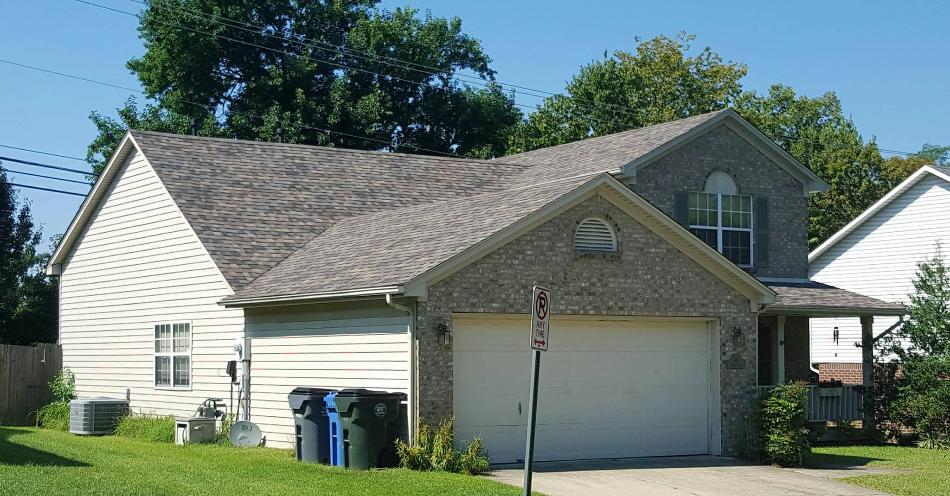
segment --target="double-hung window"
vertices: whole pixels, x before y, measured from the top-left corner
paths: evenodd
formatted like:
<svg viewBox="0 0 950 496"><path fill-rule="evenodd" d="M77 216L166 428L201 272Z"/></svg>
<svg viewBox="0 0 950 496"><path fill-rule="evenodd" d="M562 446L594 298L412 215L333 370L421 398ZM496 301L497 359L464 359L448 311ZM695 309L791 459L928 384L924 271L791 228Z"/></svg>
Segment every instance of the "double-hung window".
<svg viewBox="0 0 950 496"><path fill-rule="evenodd" d="M191 330L190 323L170 323L154 325L154 385L158 387L179 388L191 388Z"/></svg>
<svg viewBox="0 0 950 496"><path fill-rule="evenodd" d="M753 263L753 202L751 196L737 194L735 186L730 177L711 176L706 184L706 191L689 193L688 222L690 231L709 245L716 249L734 263L742 267L751 267Z"/></svg>

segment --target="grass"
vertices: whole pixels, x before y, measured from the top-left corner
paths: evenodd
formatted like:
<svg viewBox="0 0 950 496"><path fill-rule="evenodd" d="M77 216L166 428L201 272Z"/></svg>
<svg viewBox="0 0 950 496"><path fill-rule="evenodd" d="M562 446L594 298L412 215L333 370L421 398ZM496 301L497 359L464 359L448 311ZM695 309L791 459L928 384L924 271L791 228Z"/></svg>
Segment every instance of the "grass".
<svg viewBox="0 0 950 496"><path fill-rule="evenodd" d="M175 440L175 418L171 416L139 415L130 415L125 416L119 420L115 431L116 435L124 437L146 441L173 443Z"/></svg>
<svg viewBox="0 0 950 496"><path fill-rule="evenodd" d="M82 437L46 429L0 427L0 495L171 495L220 494L317 495L519 495L520 489L481 478L438 472L417 472L401 469L354 471L296 462L289 451L263 448L244 449L218 445L192 445L183 447L116 436L98 437Z"/></svg>
<svg viewBox="0 0 950 496"><path fill-rule="evenodd" d="M950 492L950 451L893 446L842 446L828 447L815 447L812 462L825 464L897 469L894 473L865 475L843 479L845 482L901 496L944 496Z"/></svg>

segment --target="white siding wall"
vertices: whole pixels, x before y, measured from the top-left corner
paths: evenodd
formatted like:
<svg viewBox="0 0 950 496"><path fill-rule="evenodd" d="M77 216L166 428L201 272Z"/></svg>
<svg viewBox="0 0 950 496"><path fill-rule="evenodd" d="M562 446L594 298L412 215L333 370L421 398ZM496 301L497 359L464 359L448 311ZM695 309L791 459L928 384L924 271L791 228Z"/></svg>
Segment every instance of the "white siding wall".
<svg viewBox="0 0 950 496"><path fill-rule="evenodd" d="M409 316L377 302L370 307L340 304L316 306L293 306L270 309L248 309L247 314L247 332L251 340L251 388L252 420L261 427L269 447L293 448L294 422L288 403L288 393L294 388L300 386L336 389L359 388L410 393L410 359Z"/></svg>
<svg viewBox="0 0 950 496"><path fill-rule="evenodd" d="M123 166L64 267L61 278L60 333L64 362L76 375L78 396L124 397L126 388L131 388L132 408L137 411L179 415L190 414L207 397L228 398L229 382L224 373L226 361L233 358L233 345L243 332L243 311L221 308L216 302L233 292L144 157L136 152ZM154 388L153 327L156 323L192 322L192 386L189 391Z"/></svg>
<svg viewBox="0 0 950 496"><path fill-rule="evenodd" d="M947 214L950 210L950 183L928 174L810 264L810 275L812 279L886 301L907 303L907 295L913 291L913 280L918 262L934 254L936 242L940 242L946 247L950 237L950 224L947 220ZM860 349L853 347L853 342L860 341L860 325L857 318L847 319L811 319L812 362L860 362ZM896 322L895 318L877 317L875 321L875 334L879 334ZM839 346L834 346L832 336L834 325L839 327L841 337Z"/></svg>

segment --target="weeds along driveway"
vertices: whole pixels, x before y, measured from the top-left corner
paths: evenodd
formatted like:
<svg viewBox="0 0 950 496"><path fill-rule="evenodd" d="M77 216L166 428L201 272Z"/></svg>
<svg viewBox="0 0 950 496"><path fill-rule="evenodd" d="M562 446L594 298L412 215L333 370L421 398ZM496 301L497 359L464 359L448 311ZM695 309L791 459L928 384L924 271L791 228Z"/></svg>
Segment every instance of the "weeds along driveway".
<svg viewBox="0 0 950 496"><path fill-rule="evenodd" d="M833 479L863 473L865 469L846 470L790 469L748 464L732 458L704 456L645 458L587 462L553 462L536 464L533 488L550 496L572 495L705 496L783 496L800 495L880 496L886 493L847 484ZM523 475L522 467L498 467L489 479L521 486Z"/></svg>
<svg viewBox="0 0 950 496"><path fill-rule="evenodd" d="M222 494L289 496L313 495L520 495L519 489L482 478L437 472L416 472L402 469L363 471L354 471L296 462L290 451L262 448L244 449L227 446L205 445L176 446L172 444L141 441L114 436L100 437L81 437L62 432L41 429L0 427L0 496L55 495L173 495Z"/></svg>

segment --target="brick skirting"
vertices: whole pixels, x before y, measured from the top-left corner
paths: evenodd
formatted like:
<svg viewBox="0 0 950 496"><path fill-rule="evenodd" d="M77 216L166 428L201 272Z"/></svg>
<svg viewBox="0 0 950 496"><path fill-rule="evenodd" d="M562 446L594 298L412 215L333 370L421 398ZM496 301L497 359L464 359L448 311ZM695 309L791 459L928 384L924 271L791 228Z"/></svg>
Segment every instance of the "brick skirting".
<svg viewBox="0 0 950 496"><path fill-rule="evenodd" d="M838 380L845 384L862 384L863 380L862 369L862 363L818 363L819 377L819 381L829 381Z"/></svg>

